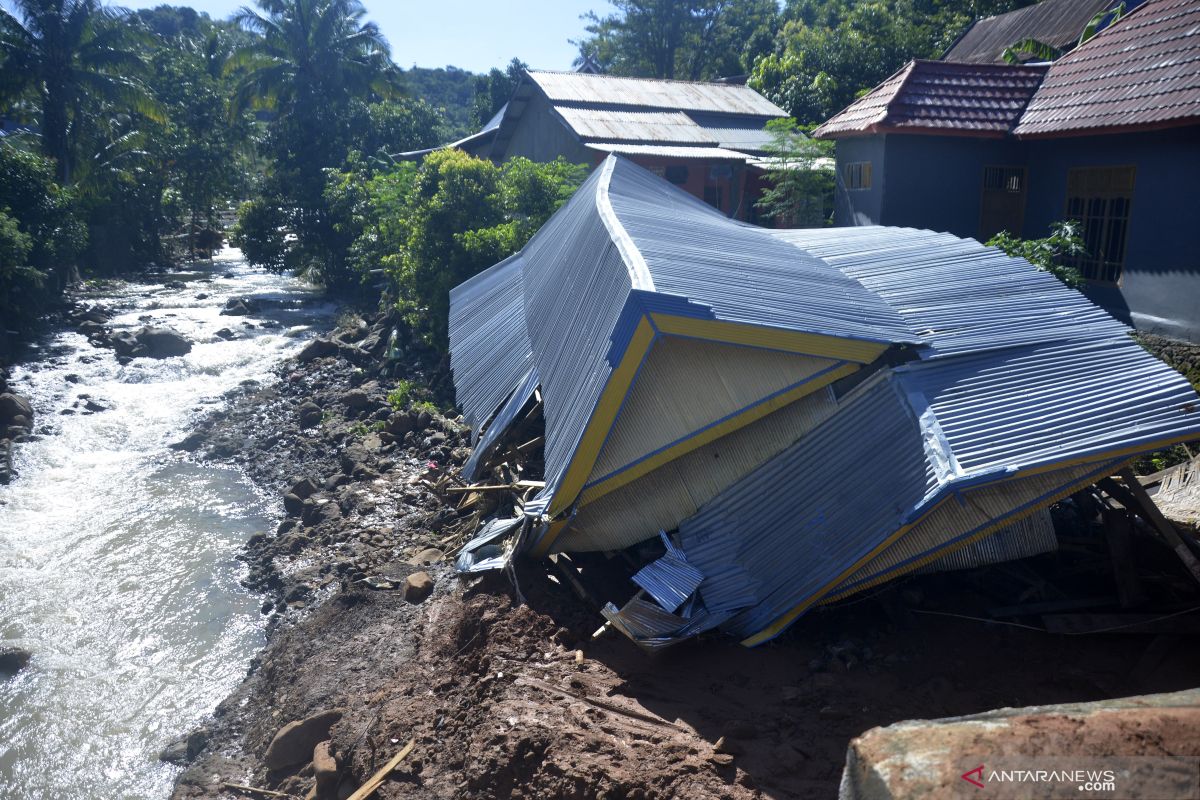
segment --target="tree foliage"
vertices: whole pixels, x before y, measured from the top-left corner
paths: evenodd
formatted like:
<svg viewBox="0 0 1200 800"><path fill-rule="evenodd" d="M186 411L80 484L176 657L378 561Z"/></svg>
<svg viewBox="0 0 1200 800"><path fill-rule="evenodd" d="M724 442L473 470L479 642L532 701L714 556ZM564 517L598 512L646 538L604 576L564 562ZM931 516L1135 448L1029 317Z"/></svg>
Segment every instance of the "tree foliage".
<svg viewBox="0 0 1200 800"><path fill-rule="evenodd" d="M756 57L768 49L777 14L775 0L614 0L615 11L603 17L593 12L586 15L588 36L578 42L582 57L588 55L607 72L619 75L691 80L707 80L750 72Z"/></svg>
<svg viewBox="0 0 1200 800"><path fill-rule="evenodd" d="M451 148L430 153L419 165L407 161L379 172L360 162L331 177L328 193L331 206L340 210L352 240L349 259L356 272L368 280L381 269L399 306L434 345L445 348L450 288L518 250L581 183L586 168L560 160L542 165L519 157L499 166Z"/></svg>
<svg viewBox="0 0 1200 800"><path fill-rule="evenodd" d="M794 120L787 118L771 121L767 126L773 137L770 148L771 166L765 177L770 185L756 205L757 209L780 227L821 227L831 224L834 191L833 152L832 143L814 140L806 137Z"/></svg>

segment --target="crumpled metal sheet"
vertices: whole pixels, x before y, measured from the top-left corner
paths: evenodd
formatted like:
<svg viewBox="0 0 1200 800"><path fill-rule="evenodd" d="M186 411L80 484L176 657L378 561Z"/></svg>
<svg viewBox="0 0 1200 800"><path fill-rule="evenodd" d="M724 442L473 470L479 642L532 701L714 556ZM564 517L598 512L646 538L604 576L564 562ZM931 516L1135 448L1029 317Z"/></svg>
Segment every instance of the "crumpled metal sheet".
<svg viewBox="0 0 1200 800"><path fill-rule="evenodd" d="M505 568L510 562L515 549L515 539L507 543L500 542L503 538L513 533L527 521L526 516L505 519L494 519L485 524L478 534L463 547L455 563L455 568L461 573L478 573Z"/></svg>
<svg viewBox="0 0 1200 800"><path fill-rule="evenodd" d="M665 533L660 531L660 535L666 547L667 551L665 555L648 564L632 577L633 582L646 591L662 608L672 612L679 610L698 588L704 577L700 570L688 563L685 554L676 547Z"/></svg>

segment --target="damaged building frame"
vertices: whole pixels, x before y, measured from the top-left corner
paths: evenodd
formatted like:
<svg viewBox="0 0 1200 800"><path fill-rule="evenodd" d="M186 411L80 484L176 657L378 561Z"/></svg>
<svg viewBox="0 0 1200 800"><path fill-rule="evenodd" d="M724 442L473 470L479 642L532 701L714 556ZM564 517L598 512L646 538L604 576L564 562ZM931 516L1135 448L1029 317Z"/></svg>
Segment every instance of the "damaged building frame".
<svg viewBox="0 0 1200 800"><path fill-rule="evenodd" d="M1199 398L1184 378L1141 348L1123 325L1048 273L973 240L921 230L878 227L770 230L731 220L643 168L612 155L519 253L455 288L451 294L451 363L460 404L477 440L463 478L479 480L512 427L537 403L544 420L544 488L525 503L519 543L507 549L543 556L561 552L614 551L660 537L666 552L633 576L641 591L622 607L603 610L610 623L650 650L717 628L752 646L768 641L808 610L916 570L966 567L1032 555L1055 547L1047 507L1059 499L1118 471L1136 456L1200 436Z"/></svg>

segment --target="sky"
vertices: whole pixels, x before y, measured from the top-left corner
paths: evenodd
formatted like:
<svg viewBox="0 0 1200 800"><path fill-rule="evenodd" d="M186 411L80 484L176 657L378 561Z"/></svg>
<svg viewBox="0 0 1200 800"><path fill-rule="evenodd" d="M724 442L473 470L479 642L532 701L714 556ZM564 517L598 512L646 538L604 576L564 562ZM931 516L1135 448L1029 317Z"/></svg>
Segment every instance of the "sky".
<svg viewBox="0 0 1200 800"><path fill-rule="evenodd" d="M369 19L377 23L391 45L393 60L400 66L442 67L451 65L474 72L485 72L493 67L504 67L514 56L538 69L569 69L578 51L567 40L582 38L585 23L579 17L592 9L603 16L612 9L606 0L424 0L363 0ZM190 6L215 18L225 18L241 6L249 4L247 0L168 0L169 4ZM131 9L150 8L164 4L164 0L115 0L114 5Z"/></svg>

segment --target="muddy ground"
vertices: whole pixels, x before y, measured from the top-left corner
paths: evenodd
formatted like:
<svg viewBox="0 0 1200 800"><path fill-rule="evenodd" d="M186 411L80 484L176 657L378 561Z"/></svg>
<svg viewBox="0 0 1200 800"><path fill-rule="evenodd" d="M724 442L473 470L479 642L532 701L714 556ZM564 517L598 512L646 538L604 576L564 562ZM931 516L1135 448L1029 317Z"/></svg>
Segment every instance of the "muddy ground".
<svg viewBox="0 0 1200 800"><path fill-rule="evenodd" d="M268 772L263 757L279 727L329 709L342 712L330 733L337 774L322 771L322 797L346 797L412 739L416 746L375 795L381 798L668 798L835 797L849 740L872 727L905 719L967 714L999 707L1079 701L1192 687L1200 666L1200 640L1193 637L1120 633L1064 637L983 619L990 608L1045 598L1048 576L1072 575L1057 593L1112 593L1112 579L1083 542L1064 552L986 570L908 578L864 598L811 613L772 643L751 651L720 635L698 639L651 658L617 633L591 638L603 620L547 562L522 562L515 573L460 578L430 547L451 555L475 526L477 509L455 510L457 498L444 492L467 453L468 431L440 413L389 406L384 398L399 376L430 384L433 398L446 395L445 366L415 346L399 360L425 369L384 367L378 357L393 321L384 320L312 347L270 387L244 386L223 414L207 420L180 446L198 457L237 462L267 490L289 498L279 531L248 543L249 585L265 594L271 637L243 686L222 704L209 727L192 741L192 759L176 786L175 798L248 797L222 788L222 782L243 783L303 798L315 789L311 763ZM1146 543L1138 559L1155 595L1178 604L1188 585L1168 556ZM425 570L434 580L433 594L419 603L403 599L404 578ZM1087 509L1068 507L1063 513L1080 518Z"/></svg>

